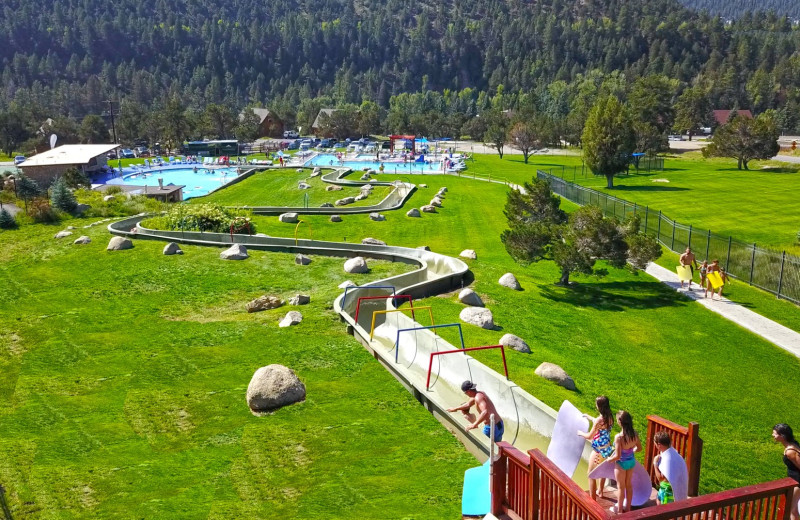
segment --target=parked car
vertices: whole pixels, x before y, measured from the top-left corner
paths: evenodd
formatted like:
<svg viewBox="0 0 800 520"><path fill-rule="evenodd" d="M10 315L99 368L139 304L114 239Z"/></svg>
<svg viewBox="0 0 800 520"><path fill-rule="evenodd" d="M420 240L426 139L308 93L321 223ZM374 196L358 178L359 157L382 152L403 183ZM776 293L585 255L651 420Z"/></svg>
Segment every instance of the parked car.
<svg viewBox="0 0 800 520"><path fill-rule="evenodd" d="M296 131L290 130L286 130L288 131L284 131L283 136L284 138L289 139L295 139L299 137L299 135Z"/></svg>
<svg viewBox="0 0 800 520"><path fill-rule="evenodd" d="M133 150L129 149L122 149L120 152L120 158L129 159L136 158L136 156Z"/></svg>
<svg viewBox="0 0 800 520"><path fill-rule="evenodd" d="M14 164L15 166L18 165L26 160L26 157L23 155L16 155L14 159Z"/></svg>
<svg viewBox="0 0 800 520"><path fill-rule="evenodd" d="M287 147L288 150L297 150L301 144L299 140L295 140L290 143L289 144Z"/></svg>

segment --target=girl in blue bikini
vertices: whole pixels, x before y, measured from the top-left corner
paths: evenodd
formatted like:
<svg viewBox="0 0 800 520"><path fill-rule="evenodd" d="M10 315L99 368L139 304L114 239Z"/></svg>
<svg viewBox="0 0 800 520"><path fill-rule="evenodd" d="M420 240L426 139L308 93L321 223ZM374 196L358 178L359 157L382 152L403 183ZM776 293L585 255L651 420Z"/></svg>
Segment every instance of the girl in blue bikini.
<svg viewBox="0 0 800 520"><path fill-rule="evenodd" d="M608 457L612 454L614 450L611 444L610 432L613 427L613 414L611 410L608 397L604 396L597 396L595 403L599 415L595 418L584 413L584 417L593 421L592 427L589 432L577 431L578 435L590 440L593 452L589 460L589 465L588 472L590 473ZM591 498L596 501L598 496L597 479L589 479L590 486L589 491ZM600 479L599 494L602 496L605 485L605 479Z"/></svg>
<svg viewBox="0 0 800 520"><path fill-rule="evenodd" d="M617 413L617 421L622 431L614 437L614 454L608 459L616 462L614 472L618 487L618 498L617 505L611 508L612 512L621 513L630 511L633 488L632 483L633 469L637 463L633 452L641 451L642 447L640 439L633 426L632 416L626 411L622 410Z"/></svg>

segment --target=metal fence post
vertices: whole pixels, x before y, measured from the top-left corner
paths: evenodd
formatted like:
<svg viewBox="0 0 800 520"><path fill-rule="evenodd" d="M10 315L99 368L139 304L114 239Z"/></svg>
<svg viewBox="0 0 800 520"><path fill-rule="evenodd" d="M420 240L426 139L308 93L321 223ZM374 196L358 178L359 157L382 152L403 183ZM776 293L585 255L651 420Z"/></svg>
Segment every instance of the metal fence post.
<svg viewBox="0 0 800 520"><path fill-rule="evenodd" d="M752 285L753 278L754 274L754 266L756 250L756 242L755 244L754 242L753 247L751 262L751 270L749 280L749 284Z"/></svg>
<svg viewBox="0 0 800 520"><path fill-rule="evenodd" d="M729 236L728 247L726 261L725 267L725 271L728 272L729 270L730 256L731 252L732 238L733 237Z"/></svg>
<svg viewBox="0 0 800 520"><path fill-rule="evenodd" d="M777 294L776 294L779 299L780 297L782 287L782 283L784 271L785 260L786 254L785 249L782 254L781 265L778 285Z"/></svg>
<svg viewBox="0 0 800 520"><path fill-rule="evenodd" d="M649 210L649 206L646 206L645 213L645 224L644 226L645 230L645 234L647 234L648 228L648 222Z"/></svg>
<svg viewBox="0 0 800 520"><path fill-rule="evenodd" d="M677 221L673 220L672 236L672 240L670 250L674 251L676 228Z"/></svg>
<svg viewBox="0 0 800 520"><path fill-rule="evenodd" d="M692 227L692 226L690 223L688 234L688 238L687 247L690 248L691 248Z"/></svg>
<svg viewBox="0 0 800 520"><path fill-rule="evenodd" d="M707 244L705 256L705 259L708 260L709 251L710 247L710 244L711 232L709 228L707 235Z"/></svg>
<svg viewBox="0 0 800 520"><path fill-rule="evenodd" d="M662 212L660 209L659 212L658 222L657 229L657 242L661 242L660 234L662 218Z"/></svg>

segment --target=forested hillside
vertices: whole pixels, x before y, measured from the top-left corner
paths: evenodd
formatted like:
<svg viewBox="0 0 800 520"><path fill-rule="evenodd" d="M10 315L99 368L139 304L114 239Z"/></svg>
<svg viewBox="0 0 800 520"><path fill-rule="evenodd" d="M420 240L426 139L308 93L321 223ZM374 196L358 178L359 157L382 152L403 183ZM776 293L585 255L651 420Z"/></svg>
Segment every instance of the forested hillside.
<svg viewBox="0 0 800 520"><path fill-rule="evenodd" d="M699 10L706 10L714 15L718 15L726 19L734 19L742 17L746 13L751 13L757 11L772 11L780 16L786 16L794 20L800 19L800 3L796 0L681 0L681 2L688 7Z"/></svg>
<svg viewBox="0 0 800 520"><path fill-rule="evenodd" d="M800 91L800 28L772 14L755 14L727 24L719 18L686 9L675 0L275 0L155 0L53 0L46 10L36 0L5 0L0 18L1 110L23 111L28 122L67 115L77 120L107 110L106 99L117 100L131 125L144 113L169 108L200 112L211 104L239 108L251 104L270 107L288 123L309 124L322 102L333 106L369 100L383 108L395 107L396 128L431 128L399 119L404 111L458 113L467 118L487 108L516 108L520 99L531 100L554 119L561 119L601 86L625 96L637 79L661 75L670 80L667 102L673 102L688 88L712 108L780 109L784 128L796 127ZM422 96L412 103L399 95L417 92ZM316 106L307 100L324 97ZM460 131L455 123L447 131Z"/></svg>

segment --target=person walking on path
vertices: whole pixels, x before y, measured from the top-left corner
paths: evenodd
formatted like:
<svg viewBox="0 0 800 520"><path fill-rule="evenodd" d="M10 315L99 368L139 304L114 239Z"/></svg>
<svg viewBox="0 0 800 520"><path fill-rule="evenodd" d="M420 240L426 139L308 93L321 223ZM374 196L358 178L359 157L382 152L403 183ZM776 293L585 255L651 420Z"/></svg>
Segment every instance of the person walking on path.
<svg viewBox="0 0 800 520"><path fill-rule="evenodd" d="M794 479L800 487L800 445L794 437L791 427L787 424L782 423L776 425L773 429L772 435L774 440L784 446L783 461L787 468L787 477ZM800 488L796 487L793 494L790 517L791 520L798 520L800 516L798 509L800 506Z"/></svg>
<svg viewBox="0 0 800 520"><path fill-rule="evenodd" d="M614 472L618 487L618 500L616 505L611 508L612 513L624 513L631 510L633 491L632 477L636 462L634 452L641 451L642 447L638 433L634 430L632 418L629 412L622 410L617 413L617 421L622 431L615 436L614 445L614 454L607 460L616 461Z"/></svg>
<svg viewBox="0 0 800 520"><path fill-rule="evenodd" d="M476 429L482 423L484 424L483 431L484 435L490 438L490 418L494 413L495 419L495 434L494 441L499 442L502 438L504 431L504 424L494 405L485 393L477 390L477 386L469 380L462 382L461 389L470 399L462 405L446 410L449 412L461 411L462 414L470 423L466 430ZM477 416L469 411L474 406L476 406Z"/></svg>
<svg viewBox="0 0 800 520"><path fill-rule="evenodd" d="M583 416L593 421L592 427L589 432L578 431L577 434L586 439L591 441L593 452L589 460L588 473L590 473L609 456L613 453L614 449L611 445L610 433L614 423L613 414L611 410L608 397L604 396L598 396L595 401L597 410L600 414L595 418L585 414ZM598 496L597 479L589 479L589 491L590 497L597 502ZM605 479L600 479L599 494L602 497L605 486Z"/></svg>
<svg viewBox="0 0 800 520"><path fill-rule="evenodd" d="M695 268L697 264L696 258L690 247L687 247L685 251L679 258L680 265L684 267L689 267L691 271L693 277ZM692 280L690 279L688 283L688 290L691 290L691 286ZM681 280L681 288L683 288L683 280Z"/></svg>

